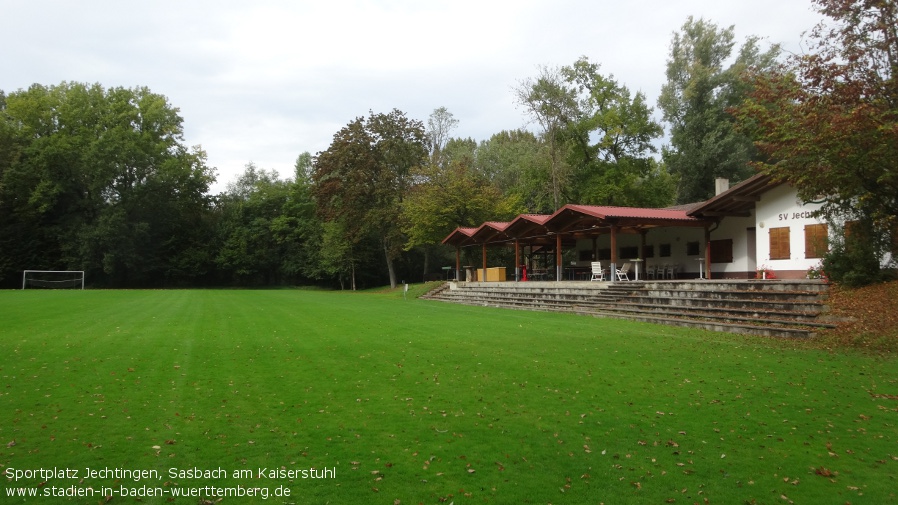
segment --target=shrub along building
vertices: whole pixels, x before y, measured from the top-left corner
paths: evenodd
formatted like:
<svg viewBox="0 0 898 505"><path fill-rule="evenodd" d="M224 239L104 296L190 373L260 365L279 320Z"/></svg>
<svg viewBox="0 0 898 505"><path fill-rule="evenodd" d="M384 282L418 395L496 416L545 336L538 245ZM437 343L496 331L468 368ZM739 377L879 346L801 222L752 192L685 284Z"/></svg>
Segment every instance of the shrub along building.
<svg viewBox="0 0 898 505"><path fill-rule="evenodd" d="M476 228L456 228L442 243L456 247L456 279L462 279L463 267L471 273L474 268L462 265L462 250L473 247L475 252L466 254L467 259L483 269L481 280L490 267L489 250L501 247L514 249L515 280L547 278L556 280L587 278L592 261L600 261L603 267L632 264L630 279L639 271L639 277L670 278L755 278L759 270L783 279L805 278L810 268L817 267L827 250L829 232L826 224L815 214L821 203L800 203L792 186L774 181L767 175L759 174L731 187L725 179L717 179L717 196L703 202L661 209L582 205L568 204L551 215L520 215L510 222L487 222Z"/></svg>

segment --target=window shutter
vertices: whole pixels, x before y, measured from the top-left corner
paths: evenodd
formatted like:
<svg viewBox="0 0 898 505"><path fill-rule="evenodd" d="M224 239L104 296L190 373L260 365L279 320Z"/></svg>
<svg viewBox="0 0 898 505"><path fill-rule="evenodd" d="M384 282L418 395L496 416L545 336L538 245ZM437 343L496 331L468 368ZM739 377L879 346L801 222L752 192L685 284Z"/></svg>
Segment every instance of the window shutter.
<svg viewBox="0 0 898 505"><path fill-rule="evenodd" d="M732 239L724 239L722 240L712 240L710 244L711 252L711 263L729 263L733 262L733 243Z"/></svg>
<svg viewBox="0 0 898 505"><path fill-rule="evenodd" d="M828 250L828 228L826 224L805 225L805 258L822 258Z"/></svg>
<svg viewBox="0 0 898 505"><path fill-rule="evenodd" d="M790 242L790 227L782 227L780 228L772 228L769 230L770 250L770 260L781 259L791 259Z"/></svg>

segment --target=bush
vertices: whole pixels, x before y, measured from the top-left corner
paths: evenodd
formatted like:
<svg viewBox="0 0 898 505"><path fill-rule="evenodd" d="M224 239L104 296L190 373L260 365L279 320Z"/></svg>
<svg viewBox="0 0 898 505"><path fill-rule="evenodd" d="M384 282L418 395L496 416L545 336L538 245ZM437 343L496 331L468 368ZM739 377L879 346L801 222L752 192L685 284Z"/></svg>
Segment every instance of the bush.
<svg viewBox="0 0 898 505"><path fill-rule="evenodd" d="M853 226L848 236L841 240L834 240L829 251L823 258L822 267L832 281L851 287L858 287L872 284L886 280L885 271L881 268L882 258L882 248L876 234L862 226Z"/></svg>

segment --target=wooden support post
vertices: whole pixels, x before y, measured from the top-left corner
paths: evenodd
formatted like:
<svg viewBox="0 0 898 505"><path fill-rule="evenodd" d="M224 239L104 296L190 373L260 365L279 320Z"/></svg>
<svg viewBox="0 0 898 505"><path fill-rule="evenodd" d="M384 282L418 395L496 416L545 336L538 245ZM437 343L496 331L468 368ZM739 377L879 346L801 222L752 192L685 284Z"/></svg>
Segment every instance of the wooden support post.
<svg viewBox="0 0 898 505"><path fill-rule="evenodd" d="M611 262L610 264L609 275L611 282L616 282L617 278L616 274L617 268L618 255L617 248L617 231L618 227L612 224L610 231Z"/></svg>
<svg viewBox="0 0 898 505"><path fill-rule="evenodd" d="M640 237L640 243L639 250L637 255L637 259L643 259L642 264L643 268L642 273L644 279L648 278L647 277L648 266L647 259L645 255L647 229L639 229ZM636 264L636 280L639 280L640 266L639 261Z"/></svg>
<svg viewBox="0 0 898 505"><path fill-rule="evenodd" d="M640 248L636 257L640 258L645 259L646 237L648 230L642 229L640 231Z"/></svg>
<svg viewBox="0 0 898 505"><path fill-rule="evenodd" d="M561 281L563 272L562 263L562 243L561 234L557 234L556 237L556 281Z"/></svg>
<svg viewBox="0 0 898 505"><path fill-rule="evenodd" d="M611 263L616 264L618 260L617 237L617 226L612 226L610 231L611 231L610 237L611 257Z"/></svg>
<svg viewBox="0 0 898 505"><path fill-rule="evenodd" d="M456 246L456 269L455 267L456 272L455 279L457 282L461 280L460 273L460 267L461 269L460 260L460 253L461 249L460 246Z"/></svg>
<svg viewBox="0 0 898 505"><path fill-rule="evenodd" d="M710 228L706 226L705 229L705 259L704 263L705 271L705 278L710 280L711 276L711 233Z"/></svg>
<svg viewBox="0 0 898 505"><path fill-rule="evenodd" d="M486 243L483 243L482 248L482 275L479 273L477 277L480 282L486 282L487 260L487 250Z"/></svg>
<svg viewBox="0 0 898 505"><path fill-rule="evenodd" d="M515 239L514 245L515 251L515 281L518 282L521 280L521 274L520 251L520 244L518 239Z"/></svg>

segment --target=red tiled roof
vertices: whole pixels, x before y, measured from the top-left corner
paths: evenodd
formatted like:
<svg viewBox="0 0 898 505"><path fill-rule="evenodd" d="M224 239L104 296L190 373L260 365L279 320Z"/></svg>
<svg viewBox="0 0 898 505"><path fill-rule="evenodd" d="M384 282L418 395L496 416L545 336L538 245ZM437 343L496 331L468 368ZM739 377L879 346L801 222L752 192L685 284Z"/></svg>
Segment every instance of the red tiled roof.
<svg viewBox="0 0 898 505"><path fill-rule="evenodd" d="M452 242L460 244L464 242L469 241L473 235L477 230L477 228L465 227L458 227L450 233L447 237L443 239L442 243L445 244Z"/></svg>
<svg viewBox="0 0 898 505"><path fill-rule="evenodd" d="M521 214L511 222L517 221L519 219L523 219L539 224L544 224L552 215L538 214Z"/></svg>
<svg viewBox="0 0 898 505"><path fill-rule="evenodd" d="M781 181L776 181L766 174L759 173L735 185L706 201L698 204L689 211L689 215L709 217L738 216L748 216L763 193L782 183Z"/></svg>
<svg viewBox="0 0 898 505"><path fill-rule="evenodd" d="M691 221L699 221L699 219L688 215L686 211L681 209L663 209L609 206L597 206L569 204L558 211L560 212L567 208L581 213L602 219L614 218L619 219L639 219L662 220Z"/></svg>
<svg viewBox="0 0 898 505"><path fill-rule="evenodd" d="M506 229L511 222L503 222L487 221L482 224L478 229L486 227L489 227L499 231L502 231Z"/></svg>

